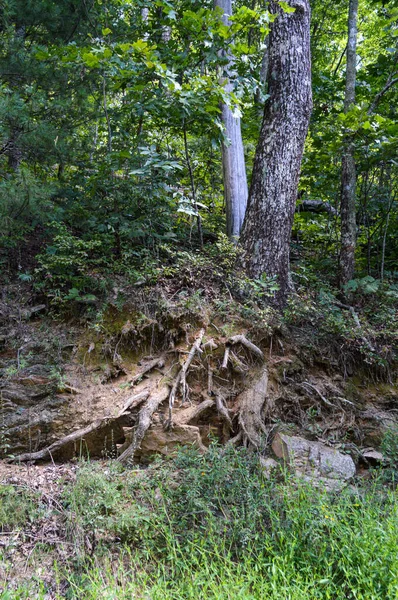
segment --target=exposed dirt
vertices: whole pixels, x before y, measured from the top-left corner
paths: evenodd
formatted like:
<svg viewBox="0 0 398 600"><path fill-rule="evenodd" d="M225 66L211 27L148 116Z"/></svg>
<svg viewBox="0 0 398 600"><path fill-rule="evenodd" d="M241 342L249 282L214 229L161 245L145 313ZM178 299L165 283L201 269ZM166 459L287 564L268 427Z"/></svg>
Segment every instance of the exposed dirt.
<svg viewBox="0 0 398 600"><path fill-rule="evenodd" d="M119 312L112 308L104 317L102 329L91 329L74 322L70 325L42 318L42 305L32 306L27 300L15 308L11 302L0 304L0 451L3 458L25 456L53 446L65 437L98 422L99 426L73 441L46 453L45 460L60 462L83 456L97 458L121 456L146 462L155 451L167 456L180 444L194 444L203 449L212 438L252 446L266 454L277 428L351 452L356 461L363 447L378 447L385 431L398 423L398 392L395 383L377 382L365 378L360 366L351 376L341 372L337 363L326 362L297 344L297 334L289 339L289 332L272 334L252 327L244 322L227 323L205 314L195 320L189 312L182 316L171 309L162 320L155 320L150 310L146 316L132 307ZM147 396L120 415L123 406L134 396L146 392Z"/></svg>

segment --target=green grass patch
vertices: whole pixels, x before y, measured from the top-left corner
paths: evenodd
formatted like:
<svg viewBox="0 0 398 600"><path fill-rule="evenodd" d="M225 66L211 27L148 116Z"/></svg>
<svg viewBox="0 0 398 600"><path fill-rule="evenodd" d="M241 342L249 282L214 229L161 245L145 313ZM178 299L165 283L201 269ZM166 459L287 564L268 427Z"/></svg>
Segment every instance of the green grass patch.
<svg viewBox="0 0 398 600"><path fill-rule="evenodd" d="M58 598L97 600L142 598L149 599L268 599L311 600L315 599L346 600L393 600L398 598L398 516L396 492L375 483L368 487L348 488L342 492L333 494L312 487L280 471L272 481L264 478L256 455L240 449L212 446L205 456L193 450L184 450L172 461L155 463L145 471L122 470L118 465L85 464L79 471L77 481L64 491L62 498L68 540L74 541L74 550L66 565L59 563L56 568Z"/></svg>

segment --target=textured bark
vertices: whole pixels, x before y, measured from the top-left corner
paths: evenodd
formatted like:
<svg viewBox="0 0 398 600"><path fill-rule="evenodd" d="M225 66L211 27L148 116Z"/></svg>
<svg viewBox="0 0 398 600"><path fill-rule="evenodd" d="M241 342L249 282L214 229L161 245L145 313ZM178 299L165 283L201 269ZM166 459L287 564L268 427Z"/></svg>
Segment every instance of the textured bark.
<svg viewBox="0 0 398 600"><path fill-rule="evenodd" d="M255 158L247 212L242 231L241 239L244 252L243 263L249 275L257 279L264 273L268 276L276 276L280 287L276 300L278 304L283 304L289 289L289 249L302 156L312 107L310 40L310 11L309 0L290 0L288 4L296 10L289 14L282 11L275 0L270 1L270 11L279 15L271 27L269 39L268 99L266 103L263 122Z"/></svg>
<svg viewBox="0 0 398 600"><path fill-rule="evenodd" d="M229 141L222 146L223 177L224 183L224 193L226 209L227 233L229 237L238 237L241 229L247 206L248 190L243 143L241 131L241 123L240 118L234 117L230 108L226 104L222 104L222 120L225 130L225 134ZM233 89L233 85L231 81L234 76L234 63L233 56L229 55L229 62L225 70L225 90L230 93ZM232 0L215 0L215 7L219 7L224 11L223 20L224 24L229 25L229 18L232 14Z"/></svg>
<svg viewBox="0 0 398 600"><path fill-rule="evenodd" d="M355 267L356 223L356 209L355 205L356 195L356 168L354 155L355 147L352 135L347 135L344 140L341 177L341 240L340 263L340 284L343 285L353 278ZM349 5L346 80L344 110L347 113L355 102L357 47L357 24L358 0L350 0Z"/></svg>

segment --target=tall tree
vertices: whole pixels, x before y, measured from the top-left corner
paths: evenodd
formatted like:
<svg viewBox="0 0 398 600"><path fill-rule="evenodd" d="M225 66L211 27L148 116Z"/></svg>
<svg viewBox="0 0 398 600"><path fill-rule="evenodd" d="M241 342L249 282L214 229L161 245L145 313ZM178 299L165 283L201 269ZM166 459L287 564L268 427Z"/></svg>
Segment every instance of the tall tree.
<svg viewBox="0 0 398 600"><path fill-rule="evenodd" d="M356 148L353 135L347 134L344 139L342 160L341 183L341 240L340 263L340 282L342 286L353 278L355 267L356 223L356 169L354 153ZM357 28L358 0L350 0L349 4L348 27L348 34L344 112L348 113L355 102L357 47Z"/></svg>
<svg viewBox="0 0 398 600"><path fill-rule="evenodd" d="M235 116L228 105L224 103L222 107L222 120L225 130L227 141L222 147L222 154L224 189L227 225L227 233L229 237L235 238L239 236L245 215L247 205L248 191L245 163L244 150L241 131L241 121L239 117ZM230 93L233 89L234 63L234 57L229 52L228 62L225 68L225 90ZM229 25L232 12L232 0L215 0L215 7L220 8L223 12L222 18L225 25Z"/></svg>
<svg viewBox="0 0 398 600"><path fill-rule="evenodd" d="M289 289L289 250L302 156L312 108L310 40L310 0L290 0L288 11L283 11L275 0L270 1L270 11L278 15L271 27L269 42L268 99L265 107L264 116L255 158L247 212L242 231L241 239L244 251L244 265L249 275L258 278L264 274L276 277L279 285L276 301L283 305Z"/></svg>

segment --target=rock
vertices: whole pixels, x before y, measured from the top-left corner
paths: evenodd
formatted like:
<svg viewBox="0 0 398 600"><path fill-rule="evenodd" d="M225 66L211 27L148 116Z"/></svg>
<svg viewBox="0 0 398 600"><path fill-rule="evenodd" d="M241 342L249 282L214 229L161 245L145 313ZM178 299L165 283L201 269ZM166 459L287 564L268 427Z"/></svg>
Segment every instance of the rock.
<svg viewBox="0 0 398 600"><path fill-rule="evenodd" d="M366 463L372 466L376 466L382 464L386 462L386 457L382 453L378 451L373 448L364 448L360 454L360 458Z"/></svg>
<svg viewBox="0 0 398 600"><path fill-rule="evenodd" d="M161 454L165 456L171 456L180 446L189 446L193 445L203 451L207 450L202 442L198 427L187 425L175 425L171 430L164 430L163 426L159 424L151 427L147 432L139 448L136 453L136 457L141 459L144 457L148 457L154 454Z"/></svg>
<svg viewBox="0 0 398 600"><path fill-rule="evenodd" d="M279 432L275 437L272 446L273 451L278 457L283 459L295 470L297 474L308 477L312 480L317 479L326 479L325 483L329 483L333 486L331 480L335 480L344 483L353 477L356 472L355 464L351 457L321 443L310 441L300 437L290 436Z"/></svg>
<svg viewBox="0 0 398 600"><path fill-rule="evenodd" d="M266 479L270 479L273 470L277 469L279 465L277 461L270 457L260 457L260 467L263 474Z"/></svg>

